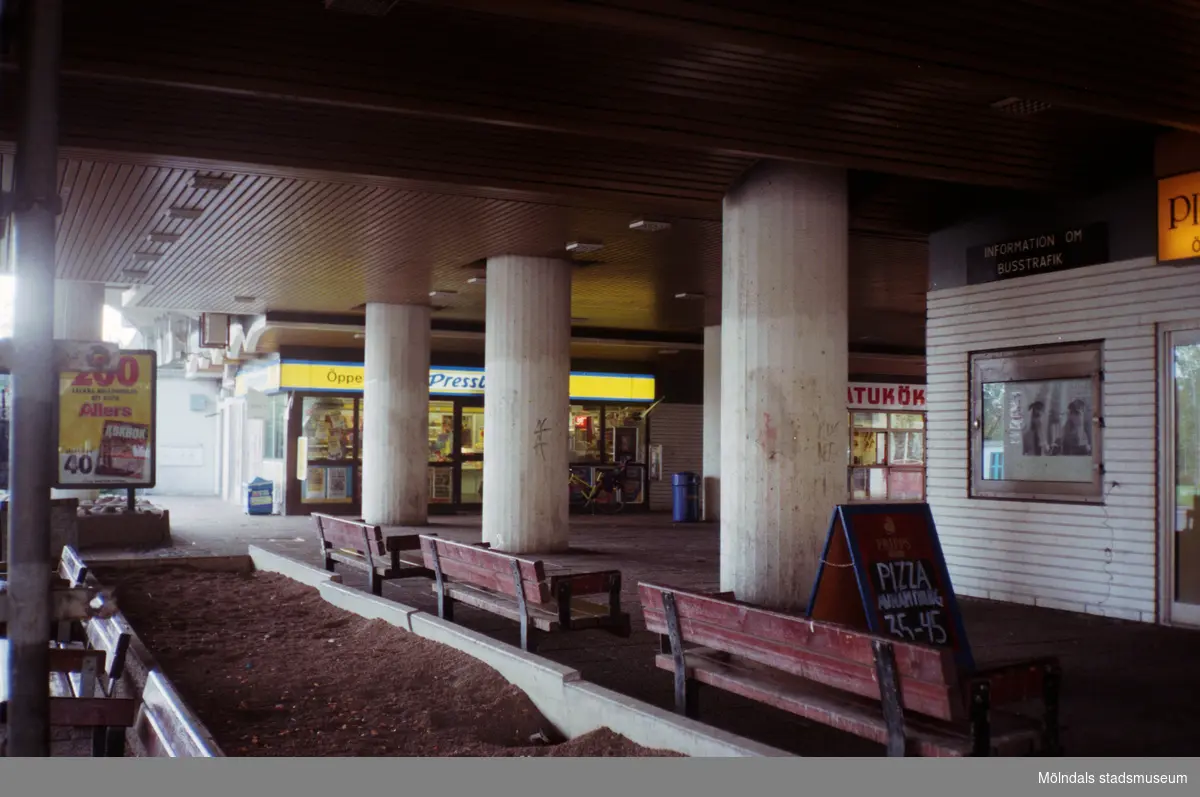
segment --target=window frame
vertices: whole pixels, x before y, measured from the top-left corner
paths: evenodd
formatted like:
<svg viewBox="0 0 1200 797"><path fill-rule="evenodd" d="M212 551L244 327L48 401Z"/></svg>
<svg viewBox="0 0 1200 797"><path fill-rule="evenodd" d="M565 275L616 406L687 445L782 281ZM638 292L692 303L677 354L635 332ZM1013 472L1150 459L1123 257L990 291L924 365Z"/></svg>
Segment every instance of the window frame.
<svg viewBox="0 0 1200 797"><path fill-rule="evenodd" d="M928 410L857 408L848 410L850 458L847 475L848 498L851 502L864 504L893 502L900 503L918 503L926 501L928 496ZM882 463L864 464L854 464L852 452L855 432L869 432L883 435L884 455ZM896 433L920 434L922 442L922 462L917 464L908 463L898 464L893 463L892 436ZM858 471L882 471L887 484L887 496L882 498L854 498L854 474ZM891 473L917 472L921 474L921 497L897 499L892 496ZM885 415L885 425L855 426L854 417L860 415ZM893 418L899 415L915 415L921 418L921 427L901 427L894 425Z"/></svg>
<svg viewBox="0 0 1200 797"><path fill-rule="evenodd" d="M969 375L969 445L968 450L970 479L968 497L972 499L1003 500L1050 503L1104 504L1103 432L1104 428L1102 394L1104 341L1097 340L968 353ZM1092 479L1088 482L1069 482L984 479L989 463L984 462L984 384L1050 380L1087 379L1091 381L1092 433Z"/></svg>

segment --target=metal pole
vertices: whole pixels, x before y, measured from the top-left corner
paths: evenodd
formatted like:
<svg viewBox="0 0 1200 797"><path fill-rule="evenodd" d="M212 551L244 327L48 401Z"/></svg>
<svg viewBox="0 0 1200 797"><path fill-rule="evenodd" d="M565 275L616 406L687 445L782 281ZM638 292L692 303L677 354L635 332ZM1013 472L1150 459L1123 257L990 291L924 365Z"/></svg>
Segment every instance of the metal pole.
<svg viewBox="0 0 1200 797"><path fill-rule="evenodd" d="M8 599L9 603L10 690L8 710L8 756L48 756L50 751L49 698L50 589L51 585L50 500L53 471L52 415L57 390L53 335L55 259L55 227L57 211L58 74L61 44L61 0L40 0L24 4L26 29L21 45L23 95L14 180L13 244L15 255L15 304L13 346Z"/></svg>

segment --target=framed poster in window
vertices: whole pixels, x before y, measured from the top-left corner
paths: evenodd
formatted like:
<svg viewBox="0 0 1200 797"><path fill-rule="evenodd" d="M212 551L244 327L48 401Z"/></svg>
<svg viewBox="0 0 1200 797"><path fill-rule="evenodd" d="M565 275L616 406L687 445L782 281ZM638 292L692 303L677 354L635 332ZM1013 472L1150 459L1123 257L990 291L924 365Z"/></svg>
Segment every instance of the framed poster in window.
<svg viewBox="0 0 1200 797"><path fill-rule="evenodd" d="M1102 377L1102 341L971 354L971 498L984 498L1103 503L1103 485L1101 381Z"/></svg>

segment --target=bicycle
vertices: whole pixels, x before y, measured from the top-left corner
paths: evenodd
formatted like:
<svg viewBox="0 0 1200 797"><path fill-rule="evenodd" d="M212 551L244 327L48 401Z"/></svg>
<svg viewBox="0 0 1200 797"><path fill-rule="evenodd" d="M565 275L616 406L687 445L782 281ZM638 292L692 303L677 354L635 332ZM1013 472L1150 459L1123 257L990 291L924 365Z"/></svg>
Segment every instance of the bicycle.
<svg viewBox="0 0 1200 797"><path fill-rule="evenodd" d="M626 459L615 469L601 472L595 483L590 483L580 477L573 471L569 471L569 487L578 486L584 502L583 506L594 514L598 505L606 514L615 514L621 512L624 507L624 484L630 460ZM607 493L610 498L605 501L597 501L601 493Z"/></svg>

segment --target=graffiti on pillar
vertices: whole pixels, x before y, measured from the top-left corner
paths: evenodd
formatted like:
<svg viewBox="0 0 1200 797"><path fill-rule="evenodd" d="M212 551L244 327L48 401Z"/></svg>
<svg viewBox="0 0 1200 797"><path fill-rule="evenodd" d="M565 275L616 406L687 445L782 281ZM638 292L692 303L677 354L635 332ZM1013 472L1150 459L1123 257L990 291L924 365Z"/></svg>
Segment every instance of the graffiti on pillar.
<svg viewBox="0 0 1200 797"><path fill-rule="evenodd" d="M538 420L534 433L535 440L533 448L540 456L545 461L545 448L547 444L544 438L544 434L549 431L547 425L548 418L543 418Z"/></svg>

